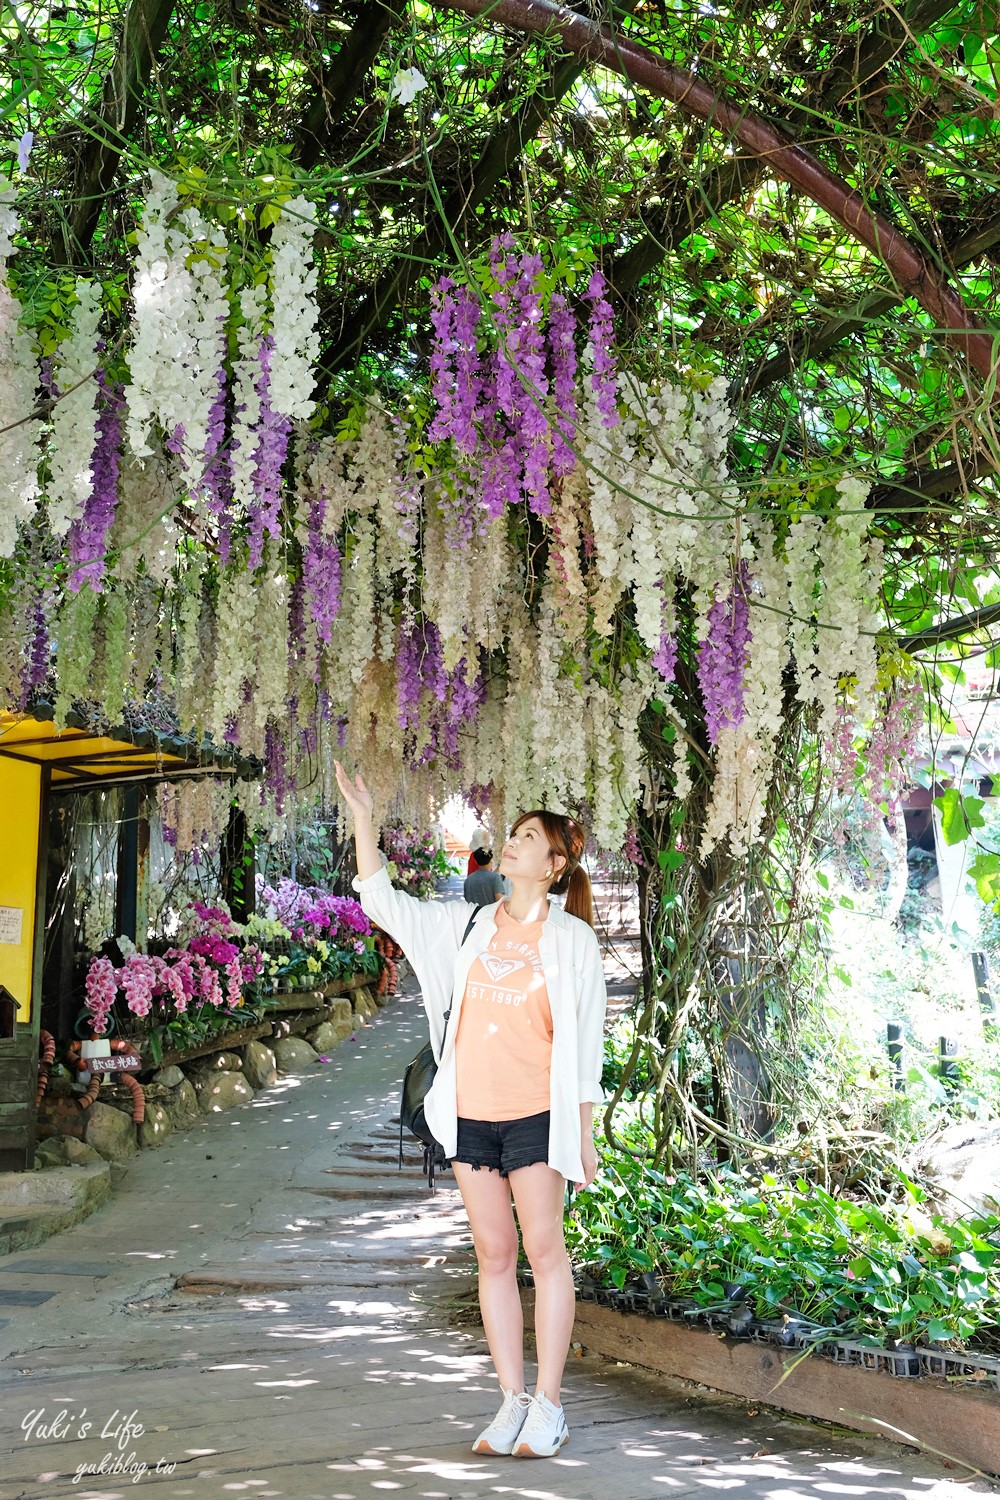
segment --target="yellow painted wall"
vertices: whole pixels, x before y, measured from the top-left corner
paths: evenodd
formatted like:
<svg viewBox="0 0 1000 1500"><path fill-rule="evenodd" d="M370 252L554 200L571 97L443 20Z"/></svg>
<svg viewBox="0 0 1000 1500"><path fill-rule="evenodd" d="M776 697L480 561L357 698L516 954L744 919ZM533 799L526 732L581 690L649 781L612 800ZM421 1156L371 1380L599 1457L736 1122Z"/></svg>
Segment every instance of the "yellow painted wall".
<svg viewBox="0 0 1000 1500"><path fill-rule="evenodd" d="M18 1020L23 1023L30 1021L35 927L35 909L39 844L41 782L42 771L39 766L0 757L0 907L17 908L23 912L20 944L0 943L0 980L19 1003Z"/></svg>

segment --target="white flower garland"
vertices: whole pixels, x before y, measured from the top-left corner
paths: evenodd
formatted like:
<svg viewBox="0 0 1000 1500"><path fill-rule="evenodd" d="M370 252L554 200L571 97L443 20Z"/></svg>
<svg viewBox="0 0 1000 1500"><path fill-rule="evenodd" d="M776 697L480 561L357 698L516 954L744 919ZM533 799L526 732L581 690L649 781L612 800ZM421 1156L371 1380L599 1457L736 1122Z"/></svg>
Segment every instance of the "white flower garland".
<svg viewBox="0 0 1000 1500"><path fill-rule="evenodd" d="M199 688L205 678L204 665L201 656L199 633L201 610L201 579L193 568L184 574L175 598L175 694L181 722L193 729L202 727L199 705Z"/></svg>
<svg viewBox="0 0 1000 1500"><path fill-rule="evenodd" d="M863 510L870 486L847 475L837 483L838 510L825 524L817 548L821 585L817 608L817 635L814 662L821 713L820 734L824 739L834 733L838 703L843 698L842 681L861 687L860 699L866 700L877 673L875 641L863 633L871 619L871 601L868 591L872 588L871 563L866 543L872 514Z"/></svg>
<svg viewBox="0 0 1000 1500"><path fill-rule="evenodd" d="M220 272L228 247L222 228L208 224L194 207L172 217L180 202L176 185L154 171L139 231L133 294L133 335L125 428L134 454L141 459L151 455L149 440L157 420L170 441L179 441L186 467L200 476L209 425L209 413L217 394L217 376L225 351L224 324L229 310Z"/></svg>
<svg viewBox="0 0 1000 1500"><path fill-rule="evenodd" d="M289 630L288 607L288 575L277 549L272 542L266 548L262 566L257 575L253 644L245 665L247 674L253 682L252 707L261 734L269 720L283 721L288 692L288 652ZM280 731L287 734L287 728L283 723Z"/></svg>
<svg viewBox="0 0 1000 1500"><path fill-rule="evenodd" d="M796 696L804 705L813 702L817 692L816 655L816 627L814 621L817 587L817 547L822 533L822 523L816 515L806 514L791 523L785 545L788 585L789 639L796 670Z"/></svg>
<svg viewBox="0 0 1000 1500"><path fill-rule="evenodd" d="M82 515L93 486L92 462L96 440L98 387L94 374L97 361L97 337L101 314L101 289L99 284L78 279L70 333L61 346L54 370L54 382L60 394L52 410L48 454L47 510L50 528L55 536L65 537L73 521Z"/></svg>
<svg viewBox="0 0 1000 1500"><path fill-rule="evenodd" d="M274 342L269 395L272 408L276 413L295 419L309 419L315 407L313 392L316 384L314 365L320 350L317 299L318 271L314 262L315 208L307 199L297 196L285 204L273 229L270 248L272 301L271 331Z"/></svg>
<svg viewBox="0 0 1000 1500"><path fill-rule="evenodd" d="M261 284L243 290L240 296L241 323L237 332L238 357L233 361L232 383L234 408L230 454L233 508L239 515L248 516L256 502L255 484L257 439L255 430L261 415L261 398L257 388L261 373L260 353L267 308L267 286Z"/></svg>
<svg viewBox="0 0 1000 1500"><path fill-rule="evenodd" d="M257 587L254 575L245 569L231 568L222 571L219 579L218 616L224 624L226 642L216 656L209 730L217 743L223 743L228 721L239 713L244 679L253 671L250 644L254 638L254 622L257 610Z"/></svg>
<svg viewBox="0 0 1000 1500"><path fill-rule="evenodd" d="M20 324L21 308L8 283L5 269L6 261L14 251L13 237L18 225L18 217L6 194L0 196L0 410L3 414L0 436L0 557L9 557L14 553L19 525L28 521L34 512L39 495L38 468L42 423L32 415L35 407L37 372L32 341Z"/></svg>

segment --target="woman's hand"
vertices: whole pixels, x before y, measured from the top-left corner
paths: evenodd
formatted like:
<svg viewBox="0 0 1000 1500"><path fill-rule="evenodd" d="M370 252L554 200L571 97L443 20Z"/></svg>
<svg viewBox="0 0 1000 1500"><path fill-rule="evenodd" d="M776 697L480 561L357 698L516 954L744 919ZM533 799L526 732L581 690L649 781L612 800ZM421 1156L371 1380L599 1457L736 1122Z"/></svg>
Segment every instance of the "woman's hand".
<svg viewBox="0 0 1000 1500"><path fill-rule="evenodd" d="M352 781L340 762L335 760L336 774L339 788L356 822L363 820L371 821L373 816L373 799L360 774Z"/></svg>
<svg viewBox="0 0 1000 1500"><path fill-rule="evenodd" d="M578 1190L590 1185L595 1180L598 1164L598 1157L595 1144L591 1135L585 1133L582 1143L582 1162L584 1170L584 1180L576 1182L574 1186Z"/></svg>

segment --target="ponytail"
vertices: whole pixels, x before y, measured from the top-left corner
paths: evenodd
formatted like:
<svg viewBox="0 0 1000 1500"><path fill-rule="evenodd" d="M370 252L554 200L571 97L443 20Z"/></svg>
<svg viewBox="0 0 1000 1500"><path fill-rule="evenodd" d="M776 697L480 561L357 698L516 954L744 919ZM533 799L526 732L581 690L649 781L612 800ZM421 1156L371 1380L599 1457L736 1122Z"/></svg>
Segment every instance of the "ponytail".
<svg viewBox="0 0 1000 1500"><path fill-rule="evenodd" d="M577 865L569 876L565 904L565 910L570 914L582 920L592 927L594 926L594 909L591 883L588 875L581 865Z"/></svg>
<svg viewBox="0 0 1000 1500"><path fill-rule="evenodd" d="M548 889L554 894L566 896L565 911L591 926L595 926L592 890L588 874L580 864L585 848L587 835L582 826L572 818L545 810L535 810L521 814L512 827L512 834L523 823L532 818L541 823L548 841L550 855L561 856L565 862L564 868Z"/></svg>

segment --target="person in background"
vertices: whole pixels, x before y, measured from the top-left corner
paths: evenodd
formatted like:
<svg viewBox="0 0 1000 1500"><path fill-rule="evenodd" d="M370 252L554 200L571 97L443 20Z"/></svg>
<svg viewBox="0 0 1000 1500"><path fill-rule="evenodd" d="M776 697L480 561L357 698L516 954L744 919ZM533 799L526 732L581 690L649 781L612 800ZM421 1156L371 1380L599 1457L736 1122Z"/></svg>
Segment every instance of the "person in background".
<svg viewBox="0 0 1000 1500"><path fill-rule="evenodd" d="M463 896L465 901L478 907L492 904L509 894L509 883L489 864L485 864L470 872L464 881Z"/></svg>
<svg viewBox="0 0 1000 1500"><path fill-rule="evenodd" d="M492 852L487 831L482 828L477 828L474 832L470 841L470 855L468 863L467 874L471 875L477 871L489 867L492 860Z"/></svg>

